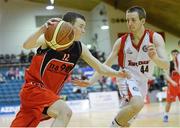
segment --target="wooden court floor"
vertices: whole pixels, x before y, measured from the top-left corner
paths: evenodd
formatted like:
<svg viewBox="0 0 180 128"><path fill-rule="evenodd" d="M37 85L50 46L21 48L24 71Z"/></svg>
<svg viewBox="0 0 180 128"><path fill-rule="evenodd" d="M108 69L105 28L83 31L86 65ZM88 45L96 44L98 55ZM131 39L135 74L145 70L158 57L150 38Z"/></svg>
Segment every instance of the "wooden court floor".
<svg viewBox="0 0 180 128"><path fill-rule="evenodd" d="M172 107L169 116L169 122L167 123L162 122L162 119L165 106L165 103L156 103L146 104L137 117L133 122L131 126L132 128L139 127L167 127L171 128L180 127L180 105L179 101L177 102L172 104ZM89 112L77 113L73 113L73 115L69 124L68 127L109 127L112 120L118 111L117 108L115 111L112 107L112 109L98 110L91 111L91 109ZM10 123L14 117L16 115L1 115L0 118L0 127L9 127ZM53 120L51 119L47 121L45 121L40 123L38 127L49 127L51 123Z"/></svg>

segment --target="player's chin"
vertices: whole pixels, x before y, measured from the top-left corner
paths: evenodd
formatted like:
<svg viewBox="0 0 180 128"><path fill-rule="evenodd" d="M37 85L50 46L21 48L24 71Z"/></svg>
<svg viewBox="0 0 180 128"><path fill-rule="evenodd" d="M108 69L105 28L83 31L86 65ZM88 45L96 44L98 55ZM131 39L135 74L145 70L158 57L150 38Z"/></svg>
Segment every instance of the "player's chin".
<svg viewBox="0 0 180 128"><path fill-rule="evenodd" d="M81 37L81 35L77 35L79 36L75 36L74 41L79 41Z"/></svg>

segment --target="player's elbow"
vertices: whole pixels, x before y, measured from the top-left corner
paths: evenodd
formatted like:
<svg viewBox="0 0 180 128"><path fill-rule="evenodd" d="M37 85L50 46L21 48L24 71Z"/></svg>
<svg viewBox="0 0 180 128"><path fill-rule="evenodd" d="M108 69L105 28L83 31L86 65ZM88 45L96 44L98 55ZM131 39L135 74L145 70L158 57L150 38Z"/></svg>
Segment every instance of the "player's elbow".
<svg viewBox="0 0 180 128"><path fill-rule="evenodd" d="M96 71L100 74L106 75L108 73L104 70L105 69L100 66L99 65L96 69Z"/></svg>
<svg viewBox="0 0 180 128"><path fill-rule="evenodd" d="M23 44L23 48L26 49L30 49L30 48L26 42Z"/></svg>
<svg viewBox="0 0 180 128"><path fill-rule="evenodd" d="M170 66L169 62L166 62L163 67L164 70L168 70Z"/></svg>

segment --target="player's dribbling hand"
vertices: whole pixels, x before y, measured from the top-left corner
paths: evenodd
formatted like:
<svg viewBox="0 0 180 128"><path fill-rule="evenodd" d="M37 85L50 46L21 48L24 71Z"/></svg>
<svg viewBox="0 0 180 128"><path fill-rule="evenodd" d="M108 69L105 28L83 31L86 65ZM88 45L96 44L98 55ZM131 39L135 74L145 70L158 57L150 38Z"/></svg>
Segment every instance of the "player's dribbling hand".
<svg viewBox="0 0 180 128"><path fill-rule="evenodd" d="M52 18L47 21L46 22L42 27L43 27L44 31L45 32L49 25L51 25L58 21L63 20L60 18Z"/></svg>
<svg viewBox="0 0 180 128"><path fill-rule="evenodd" d="M70 81L75 85L82 87L85 87L90 85L91 84L87 81L89 80L81 80L78 79Z"/></svg>
<svg viewBox="0 0 180 128"><path fill-rule="evenodd" d="M147 49L148 49L148 55L152 60L158 57L157 54L157 52L154 44L150 44Z"/></svg>

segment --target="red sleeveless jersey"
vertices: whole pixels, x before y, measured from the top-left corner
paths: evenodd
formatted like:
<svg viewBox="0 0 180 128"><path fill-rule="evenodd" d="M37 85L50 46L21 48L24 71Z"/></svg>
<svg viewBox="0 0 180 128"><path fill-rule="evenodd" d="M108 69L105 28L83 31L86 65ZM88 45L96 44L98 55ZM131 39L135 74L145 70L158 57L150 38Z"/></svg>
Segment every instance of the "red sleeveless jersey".
<svg viewBox="0 0 180 128"><path fill-rule="evenodd" d="M80 56L82 51L81 43L79 42L75 42L71 47L63 51L60 51L58 52L54 50L47 48L49 49L43 49L39 48L37 51L37 53L33 58L30 67L26 70L25 75L25 82L28 83L34 83L52 91L56 94L61 90L65 81L74 67Z"/></svg>

